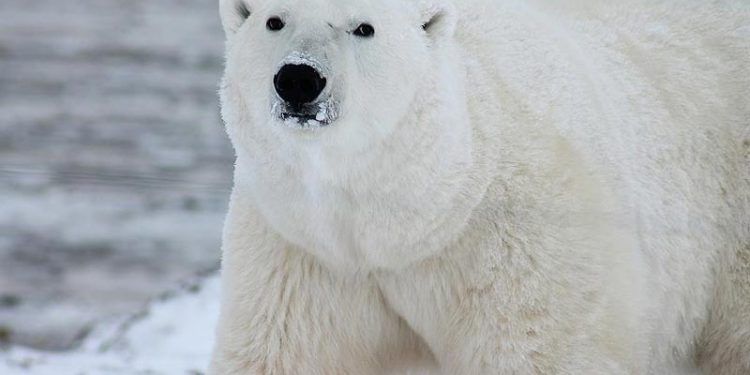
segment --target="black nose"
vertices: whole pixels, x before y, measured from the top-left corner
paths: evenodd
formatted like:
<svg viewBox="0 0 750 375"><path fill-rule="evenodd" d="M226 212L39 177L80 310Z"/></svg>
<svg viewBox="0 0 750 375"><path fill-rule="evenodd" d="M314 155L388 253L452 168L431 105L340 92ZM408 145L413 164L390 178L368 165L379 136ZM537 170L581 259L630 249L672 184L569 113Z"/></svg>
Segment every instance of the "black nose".
<svg viewBox="0 0 750 375"><path fill-rule="evenodd" d="M289 64L282 67L274 78L274 82L275 90L282 99L292 106L300 106L304 104L310 103L317 98L326 86L326 80L317 70L310 66L306 65L295 65Z"/></svg>

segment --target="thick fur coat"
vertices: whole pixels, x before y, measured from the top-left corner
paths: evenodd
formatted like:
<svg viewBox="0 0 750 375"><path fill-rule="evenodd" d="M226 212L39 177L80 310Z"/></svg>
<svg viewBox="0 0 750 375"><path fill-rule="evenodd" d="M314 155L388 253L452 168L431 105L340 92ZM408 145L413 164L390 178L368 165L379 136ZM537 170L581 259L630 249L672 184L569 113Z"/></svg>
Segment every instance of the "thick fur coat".
<svg viewBox="0 0 750 375"><path fill-rule="evenodd" d="M357 0L221 0L221 14L227 37L226 75L221 90L223 116L237 155L235 182L224 234L222 308L211 374L380 374L418 368L442 374L750 374L750 3L744 0L727 1ZM281 118L272 78L283 61L305 61L327 77L318 121L299 123ZM352 31L365 21L375 32L365 39ZM267 19L281 18L284 28L269 30Z"/></svg>

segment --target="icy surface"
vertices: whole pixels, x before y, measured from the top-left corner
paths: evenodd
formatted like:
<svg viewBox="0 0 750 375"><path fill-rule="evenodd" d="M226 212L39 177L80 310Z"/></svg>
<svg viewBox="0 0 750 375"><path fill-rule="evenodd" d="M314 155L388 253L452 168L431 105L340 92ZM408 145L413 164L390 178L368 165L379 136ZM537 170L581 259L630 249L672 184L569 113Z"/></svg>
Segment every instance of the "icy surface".
<svg viewBox="0 0 750 375"><path fill-rule="evenodd" d="M150 299L202 271L217 268L221 227L231 183L232 153L220 120L216 91L222 68L223 42L216 0L1 0L0 13L0 347L12 344L59 351L74 348L98 320L134 313Z"/></svg>
<svg viewBox="0 0 750 375"><path fill-rule="evenodd" d="M205 373L213 343L213 332L218 313L219 282L217 277L211 277L198 284L193 284L174 295L154 303L143 313L124 321L105 324L94 332L80 349L71 352L53 353L16 348L0 353L0 374L7 375L93 375L104 374L195 375Z"/></svg>

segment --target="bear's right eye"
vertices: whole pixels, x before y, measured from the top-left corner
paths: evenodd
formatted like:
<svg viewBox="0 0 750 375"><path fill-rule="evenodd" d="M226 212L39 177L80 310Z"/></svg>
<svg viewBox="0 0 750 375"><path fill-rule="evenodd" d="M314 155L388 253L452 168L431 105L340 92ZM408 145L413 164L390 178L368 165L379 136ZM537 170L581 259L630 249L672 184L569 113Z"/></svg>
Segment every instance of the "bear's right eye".
<svg viewBox="0 0 750 375"><path fill-rule="evenodd" d="M353 34L359 37L368 38L372 37L374 35L375 31L374 27L371 25L367 23L361 23L353 32Z"/></svg>
<svg viewBox="0 0 750 375"><path fill-rule="evenodd" d="M267 21L266 25L268 30L273 31L278 31L284 28L285 25L283 21L278 17L272 17L267 20Z"/></svg>

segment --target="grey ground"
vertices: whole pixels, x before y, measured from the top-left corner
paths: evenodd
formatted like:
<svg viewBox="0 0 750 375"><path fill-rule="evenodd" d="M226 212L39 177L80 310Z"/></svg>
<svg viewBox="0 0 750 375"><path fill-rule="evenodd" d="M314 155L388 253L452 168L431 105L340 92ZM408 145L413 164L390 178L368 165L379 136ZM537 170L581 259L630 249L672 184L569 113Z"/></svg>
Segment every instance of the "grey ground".
<svg viewBox="0 0 750 375"><path fill-rule="evenodd" d="M221 224L231 181L232 152L220 122L216 92L221 69L223 44L215 0L0 0L0 345L21 344L39 348L60 350L73 347L95 321L139 310L148 299L172 288L179 281L218 266Z"/></svg>

